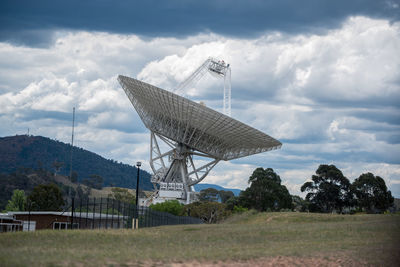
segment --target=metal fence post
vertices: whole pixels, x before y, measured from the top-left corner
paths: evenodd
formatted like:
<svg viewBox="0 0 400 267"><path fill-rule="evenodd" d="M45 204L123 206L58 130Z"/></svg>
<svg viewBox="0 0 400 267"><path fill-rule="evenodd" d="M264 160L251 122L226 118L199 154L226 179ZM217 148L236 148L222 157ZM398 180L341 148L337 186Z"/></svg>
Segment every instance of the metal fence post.
<svg viewBox="0 0 400 267"><path fill-rule="evenodd" d="M124 202L122 202L122 228L126 228L125 223L125 207L126 203Z"/></svg>
<svg viewBox="0 0 400 267"><path fill-rule="evenodd" d="M102 212L102 198L100 198L100 205L99 220L99 229L101 229L101 225L102 217L101 218Z"/></svg>
<svg viewBox="0 0 400 267"><path fill-rule="evenodd" d="M131 222L132 224L131 211L131 203L128 203L128 217L127 228L129 228L130 224ZM131 226L130 228L132 228Z"/></svg>
<svg viewBox="0 0 400 267"><path fill-rule="evenodd" d="M137 218L138 220L138 215L137 206L135 205L133 209L134 213L134 229L137 229L137 225L138 223Z"/></svg>
<svg viewBox="0 0 400 267"><path fill-rule="evenodd" d="M132 223L133 229L136 229L136 206L134 205L132 205Z"/></svg>
<svg viewBox="0 0 400 267"><path fill-rule="evenodd" d="M81 218L82 210L82 198L80 198L80 206L79 210L80 208L79 217L79 229L81 229L81 224L82 216Z"/></svg>
<svg viewBox="0 0 400 267"><path fill-rule="evenodd" d="M74 207L75 209L74 204L74 198L75 200L74 196L71 201L72 201L71 204L71 216L70 223L70 227L71 231L73 229L74 215Z"/></svg>
<svg viewBox="0 0 400 267"><path fill-rule="evenodd" d="M89 203L89 197L88 196L87 201L86 205L87 203L86 208L86 219L85 228L88 229L88 217Z"/></svg>
<svg viewBox="0 0 400 267"><path fill-rule="evenodd" d="M114 199L112 199L112 211L111 226L112 230L114 227L114 220L113 222L114 216L114 202L115 204Z"/></svg>
<svg viewBox="0 0 400 267"><path fill-rule="evenodd" d="M29 201L29 206L28 221L28 233L30 231L30 227L31 215L31 201Z"/></svg>
<svg viewBox="0 0 400 267"><path fill-rule="evenodd" d="M109 202L109 197L107 197L106 212L106 229L108 229L108 216Z"/></svg>
<svg viewBox="0 0 400 267"><path fill-rule="evenodd" d="M120 226L120 201L118 201L118 206L117 210L118 214L117 219L118 217L118 224L117 222L118 228L119 230Z"/></svg>
<svg viewBox="0 0 400 267"><path fill-rule="evenodd" d="M96 198L93 198L93 202L92 215L92 229L94 229L95 217L95 212Z"/></svg>

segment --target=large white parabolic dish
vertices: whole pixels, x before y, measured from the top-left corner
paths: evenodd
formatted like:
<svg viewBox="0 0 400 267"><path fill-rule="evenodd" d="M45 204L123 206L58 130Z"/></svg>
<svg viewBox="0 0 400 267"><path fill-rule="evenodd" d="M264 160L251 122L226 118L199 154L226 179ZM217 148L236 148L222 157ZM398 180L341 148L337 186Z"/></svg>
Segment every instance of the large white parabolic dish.
<svg viewBox="0 0 400 267"><path fill-rule="evenodd" d="M202 152L220 160L230 160L280 148L282 144L277 140L262 132L234 119L214 110L168 91L138 80L128 77L120 75L118 80L146 127L151 131L195 150Z"/></svg>

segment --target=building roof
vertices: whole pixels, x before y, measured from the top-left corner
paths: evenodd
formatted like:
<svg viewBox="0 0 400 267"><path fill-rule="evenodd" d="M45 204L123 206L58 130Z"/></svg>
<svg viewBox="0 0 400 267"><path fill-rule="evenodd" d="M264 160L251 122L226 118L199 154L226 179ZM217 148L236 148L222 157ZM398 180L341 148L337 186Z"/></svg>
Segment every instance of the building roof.
<svg viewBox="0 0 400 267"><path fill-rule="evenodd" d="M0 219L12 219L10 220L14 219L13 215L12 214L4 213L0 213Z"/></svg>
<svg viewBox="0 0 400 267"><path fill-rule="evenodd" d="M225 160L229 160L280 148L282 144L277 140L264 133L228 116L202 105L168 91L138 80L128 77L119 75L118 80L147 128L154 132L191 148L210 155L215 158Z"/></svg>
<svg viewBox="0 0 400 267"><path fill-rule="evenodd" d="M99 219L109 219L114 218L114 220L118 218L127 218L127 216L124 216L116 214L112 215L113 214L99 213L82 212L76 211L78 212L74 212L74 218L78 218ZM72 212L68 212L48 211L31 211L30 214L33 215L50 215L61 216L70 217L72 216ZM20 211L16 212L8 212L8 214L12 216L15 215L27 215L30 213L27 211Z"/></svg>

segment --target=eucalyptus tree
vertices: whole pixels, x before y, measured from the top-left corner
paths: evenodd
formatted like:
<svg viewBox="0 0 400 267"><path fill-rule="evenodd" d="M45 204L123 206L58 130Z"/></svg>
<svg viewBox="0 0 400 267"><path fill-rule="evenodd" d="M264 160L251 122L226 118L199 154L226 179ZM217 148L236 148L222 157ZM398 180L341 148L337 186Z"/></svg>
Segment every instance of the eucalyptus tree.
<svg viewBox="0 0 400 267"><path fill-rule="evenodd" d="M346 207L352 206L352 194L350 189L351 183L335 165L320 165L316 171L316 175L312 176L311 180L303 184L301 188L301 192L308 192L305 199L310 202L310 211L329 212L337 211L340 212Z"/></svg>
<svg viewBox="0 0 400 267"><path fill-rule="evenodd" d="M290 209L292 208L292 199L287 189L284 185L281 185L281 180L278 174L275 173L272 168L262 169L264 168L257 168L250 177L248 181L251 185L244 191L242 191L240 196L239 201L241 205L247 208L253 208L260 211Z"/></svg>
<svg viewBox="0 0 400 267"><path fill-rule="evenodd" d="M23 190L15 189L14 191L13 189L13 194L10 200L8 200L5 211L23 211L25 210L26 202L26 198L25 193Z"/></svg>
<svg viewBox="0 0 400 267"><path fill-rule="evenodd" d="M374 212L372 211L382 212L388 209L394 203L394 199L391 193L387 188L384 179L379 176L374 176L374 174L368 172L360 175L360 177L355 180L352 185L353 187L353 191L356 197L357 203L360 208L365 210L368 212Z"/></svg>

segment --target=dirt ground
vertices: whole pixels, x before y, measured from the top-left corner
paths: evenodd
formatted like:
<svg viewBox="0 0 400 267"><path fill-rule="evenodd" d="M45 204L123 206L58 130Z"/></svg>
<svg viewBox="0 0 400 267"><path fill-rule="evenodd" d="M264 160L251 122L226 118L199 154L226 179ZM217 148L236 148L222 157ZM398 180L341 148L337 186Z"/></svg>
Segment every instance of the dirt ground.
<svg viewBox="0 0 400 267"><path fill-rule="evenodd" d="M344 266L371 266L371 265L361 260L357 260L346 255L337 255L333 256L300 257L279 256L277 257L260 258L247 260L239 260L235 261L231 260L227 261L182 261L166 263L164 262L145 262L123 265L126 266L150 266L154 267L158 266L179 267L243 267L280 266L325 266L329 267ZM390 267L392 264L388 264Z"/></svg>
<svg viewBox="0 0 400 267"><path fill-rule="evenodd" d="M265 258L250 260L242 261L212 262L192 262L174 263L166 264L166 266L177 267L182 267L186 266L191 267L221 267L244 267L279 266L333 266L366 266L366 264L362 262L351 259L344 259L316 257L303 258L299 257L290 257L278 256L280 257L269 258Z"/></svg>

